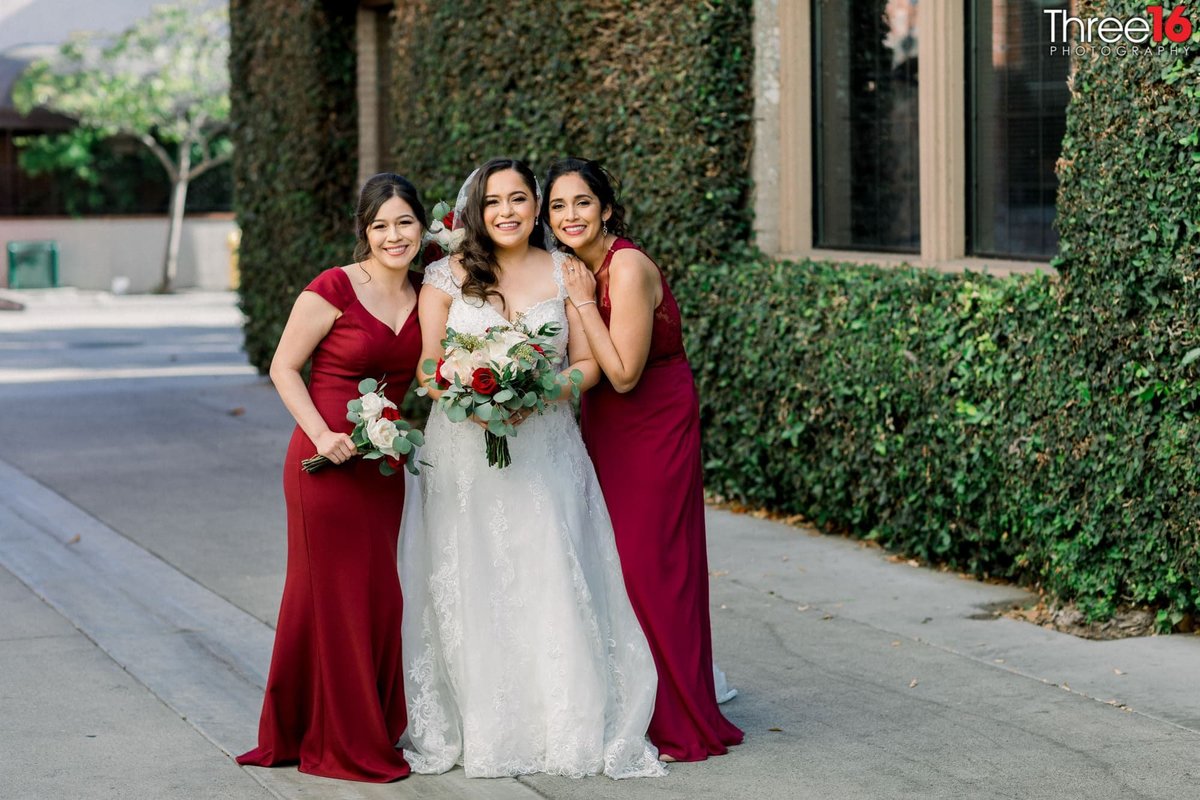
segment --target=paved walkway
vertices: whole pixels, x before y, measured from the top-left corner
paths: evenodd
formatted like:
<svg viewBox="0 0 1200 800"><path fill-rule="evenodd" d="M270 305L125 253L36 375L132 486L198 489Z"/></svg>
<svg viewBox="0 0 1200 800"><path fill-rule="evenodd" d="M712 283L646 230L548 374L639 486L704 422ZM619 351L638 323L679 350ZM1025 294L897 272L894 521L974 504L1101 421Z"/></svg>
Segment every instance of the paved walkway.
<svg viewBox="0 0 1200 800"><path fill-rule="evenodd" d="M515 780L466 780L460 771L378 787L323 780L284 770L243 769L228 756L252 745L284 569L283 501L278 472L291 423L271 388L244 363L234 299L227 293L125 298L60 290L16 294L28 309L0 312L0 637L0 798L775 798L1200 798L1200 636L1090 642L991 615L997 605L1029 599L1023 591L888 561L884 553L854 542L716 510L709 510L715 651L740 695L723 708L747 733L747 742L725 758L674 766L665 779L615 782L534 776Z"/></svg>

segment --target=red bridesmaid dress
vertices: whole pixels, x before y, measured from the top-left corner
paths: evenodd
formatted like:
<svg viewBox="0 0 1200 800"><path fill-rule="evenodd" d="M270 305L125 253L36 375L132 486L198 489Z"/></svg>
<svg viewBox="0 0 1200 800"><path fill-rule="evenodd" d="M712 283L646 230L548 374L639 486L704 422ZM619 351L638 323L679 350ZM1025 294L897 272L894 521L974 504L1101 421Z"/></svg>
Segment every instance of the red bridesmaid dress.
<svg viewBox="0 0 1200 800"><path fill-rule="evenodd" d="M679 309L660 271L663 299L655 311L649 357L639 382L631 392L619 394L606 379L582 396L581 428L611 516L626 586L633 606L649 642L659 673L658 693L648 735L661 752L681 761L695 761L727 752L727 747L741 742L744 733L722 716L715 699L710 622L698 397L682 343ZM625 239L616 240L597 273L598 308L606 326L611 322L608 268L615 252L637 246Z"/></svg>
<svg viewBox="0 0 1200 800"><path fill-rule="evenodd" d="M408 776L410 769L396 743L407 725L400 638L403 601L397 566L397 544L405 495L403 475L382 476L376 462L358 458L308 474L299 463L316 452L308 437L296 427L283 465L288 527L287 572L259 731L258 747L237 758L238 763L261 766L297 764L301 772L349 780L387 782ZM359 396L358 383L368 377L386 380L386 396L399 405L415 374L422 343L415 308L397 333L359 303L349 276L339 267L324 272L306 286L343 312L312 355L309 393L331 430L350 433L354 426L346 418L346 402Z"/></svg>

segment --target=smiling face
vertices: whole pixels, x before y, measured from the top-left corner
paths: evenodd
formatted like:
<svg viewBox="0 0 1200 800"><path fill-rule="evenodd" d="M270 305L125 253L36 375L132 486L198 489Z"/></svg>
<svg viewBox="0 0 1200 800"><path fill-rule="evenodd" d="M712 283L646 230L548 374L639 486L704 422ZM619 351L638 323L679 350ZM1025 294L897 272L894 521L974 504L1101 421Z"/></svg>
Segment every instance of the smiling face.
<svg viewBox="0 0 1200 800"><path fill-rule="evenodd" d="M519 173L511 169L505 169L490 175L487 180L483 205L483 219L487 235L498 248L508 248L525 244L533 233L537 215L536 198Z"/></svg>
<svg viewBox="0 0 1200 800"><path fill-rule="evenodd" d="M419 251L422 232L420 223L411 206L401 197L393 196L381 205L372 221L367 225L366 232L372 258L386 268L406 270Z"/></svg>
<svg viewBox="0 0 1200 800"><path fill-rule="evenodd" d="M603 209L597 197L578 173L567 173L556 179L549 189L548 219L554 235L560 242L576 251L587 246L603 236L603 224L611 215L611 209Z"/></svg>

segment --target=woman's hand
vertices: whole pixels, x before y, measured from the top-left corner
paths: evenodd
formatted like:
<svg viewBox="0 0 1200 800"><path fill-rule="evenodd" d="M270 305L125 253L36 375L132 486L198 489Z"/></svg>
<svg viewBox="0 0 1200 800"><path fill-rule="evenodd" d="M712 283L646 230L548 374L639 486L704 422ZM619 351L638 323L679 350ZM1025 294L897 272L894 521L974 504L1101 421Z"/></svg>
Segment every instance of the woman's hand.
<svg viewBox="0 0 1200 800"><path fill-rule="evenodd" d="M566 268L565 283L569 298L574 306L578 308L580 304L595 301L596 281L590 269L576 257L569 257L565 263Z"/></svg>
<svg viewBox="0 0 1200 800"><path fill-rule="evenodd" d="M357 449L349 435L327 430L317 436L313 442L318 454L326 458L333 464L341 464L358 453Z"/></svg>
<svg viewBox="0 0 1200 800"><path fill-rule="evenodd" d="M536 409L532 408L520 408L513 412L507 419L507 423L515 427L520 425L531 416L537 413ZM476 416L472 416L469 420L485 430L488 429L489 423L482 420Z"/></svg>

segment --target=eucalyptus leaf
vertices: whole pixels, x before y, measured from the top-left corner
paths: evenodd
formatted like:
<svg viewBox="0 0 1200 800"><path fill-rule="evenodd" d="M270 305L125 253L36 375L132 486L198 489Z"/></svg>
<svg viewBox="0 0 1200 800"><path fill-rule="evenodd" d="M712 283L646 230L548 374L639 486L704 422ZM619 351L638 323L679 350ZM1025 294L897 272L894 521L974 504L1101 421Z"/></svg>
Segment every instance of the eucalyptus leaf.
<svg viewBox="0 0 1200 800"><path fill-rule="evenodd" d="M379 385L375 379L371 378L364 378L358 385L358 390L361 396L362 395L373 393L378 389Z"/></svg>

